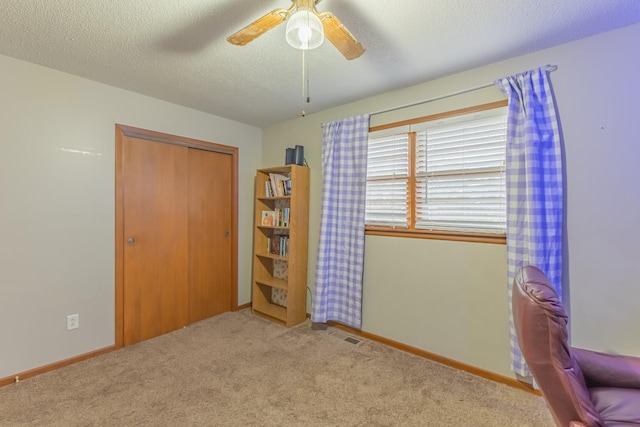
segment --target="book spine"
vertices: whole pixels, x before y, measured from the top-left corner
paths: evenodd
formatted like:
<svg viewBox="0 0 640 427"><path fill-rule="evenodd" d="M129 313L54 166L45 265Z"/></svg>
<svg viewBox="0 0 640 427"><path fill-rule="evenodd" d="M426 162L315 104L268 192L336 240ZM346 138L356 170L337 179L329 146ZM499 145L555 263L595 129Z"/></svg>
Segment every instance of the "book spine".
<svg viewBox="0 0 640 427"><path fill-rule="evenodd" d="M272 196L277 196L277 187L276 178L274 174L270 173L269 176L269 181L271 186L271 190Z"/></svg>

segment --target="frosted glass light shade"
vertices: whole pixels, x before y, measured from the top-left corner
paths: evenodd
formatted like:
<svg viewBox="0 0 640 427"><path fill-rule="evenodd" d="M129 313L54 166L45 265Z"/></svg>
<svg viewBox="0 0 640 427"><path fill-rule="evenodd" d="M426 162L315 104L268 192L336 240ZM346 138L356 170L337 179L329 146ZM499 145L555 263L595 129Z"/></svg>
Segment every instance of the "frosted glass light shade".
<svg viewBox="0 0 640 427"><path fill-rule="evenodd" d="M323 43L324 37L322 24L319 18L312 11L305 9L298 9L288 20L286 28L286 40L293 48L307 50L317 48Z"/></svg>

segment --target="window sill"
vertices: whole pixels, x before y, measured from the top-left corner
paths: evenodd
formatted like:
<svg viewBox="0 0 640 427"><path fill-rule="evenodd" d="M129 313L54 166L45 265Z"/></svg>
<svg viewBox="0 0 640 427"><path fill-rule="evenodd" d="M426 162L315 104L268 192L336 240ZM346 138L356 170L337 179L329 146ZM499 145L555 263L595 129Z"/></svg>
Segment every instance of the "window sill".
<svg viewBox="0 0 640 427"><path fill-rule="evenodd" d="M463 232L428 230L395 229L371 226L365 226L365 235L396 237L427 239L456 241L482 243L499 244L506 244L506 235L502 234L469 233Z"/></svg>

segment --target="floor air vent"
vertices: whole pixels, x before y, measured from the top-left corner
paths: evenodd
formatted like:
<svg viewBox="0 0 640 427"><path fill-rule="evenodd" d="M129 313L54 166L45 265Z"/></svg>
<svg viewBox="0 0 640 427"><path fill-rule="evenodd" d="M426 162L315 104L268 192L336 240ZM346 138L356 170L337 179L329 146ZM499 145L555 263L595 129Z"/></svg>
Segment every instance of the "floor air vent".
<svg viewBox="0 0 640 427"><path fill-rule="evenodd" d="M352 336L348 335L342 331L334 328L329 328L328 332L332 336L339 339L355 345L361 344L363 341L362 339L356 338Z"/></svg>

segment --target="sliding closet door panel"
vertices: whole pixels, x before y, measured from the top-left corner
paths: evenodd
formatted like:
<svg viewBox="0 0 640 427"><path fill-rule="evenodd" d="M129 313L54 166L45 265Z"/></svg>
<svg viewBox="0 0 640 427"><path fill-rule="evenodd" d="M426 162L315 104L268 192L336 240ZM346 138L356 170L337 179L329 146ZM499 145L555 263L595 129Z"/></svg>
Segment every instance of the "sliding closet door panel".
<svg viewBox="0 0 640 427"><path fill-rule="evenodd" d="M190 323L231 310L232 256L232 155L196 149L189 149L189 301L189 319Z"/></svg>
<svg viewBox="0 0 640 427"><path fill-rule="evenodd" d="M123 147L124 155L123 169L124 195L124 252L123 273L124 345L128 345L184 327L188 322L188 182L187 178L188 158L188 147L155 142L126 136Z"/></svg>

